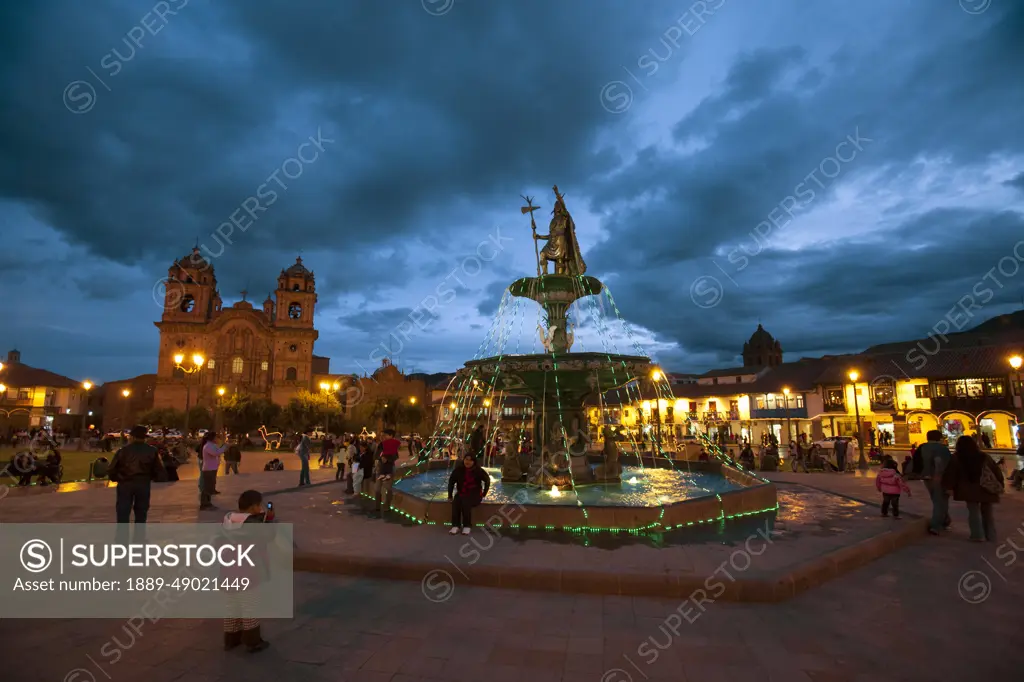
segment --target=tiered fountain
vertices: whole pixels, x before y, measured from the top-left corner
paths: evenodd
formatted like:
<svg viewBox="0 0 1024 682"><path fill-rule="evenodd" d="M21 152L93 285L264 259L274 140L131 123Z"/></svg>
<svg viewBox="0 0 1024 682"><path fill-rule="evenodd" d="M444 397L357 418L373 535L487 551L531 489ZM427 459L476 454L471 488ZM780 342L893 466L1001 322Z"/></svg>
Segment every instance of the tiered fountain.
<svg viewBox="0 0 1024 682"><path fill-rule="evenodd" d="M535 243L548 242L537 250L537 276L518 279L508 289L510 296L535 301L544 312L539 332L545 353L521 355L503 353L470 361L455 375L453 395L463 395L485 387L489 394L528 396L533 406L532 441L539 456L524 467L514 447L510 447L500 473L494 469L492 478L498 479L484 503L480 519L488 519L487 507L515 502L521 513L514 522L494 508L498 525L572 529L663 530L777 509L775 486L725 461L699 463L679 459L654 439L652 453L622 453L614 439L606 436L600 455L588 446L592 440L584 406L587 399L617 389L636 392L639 379L651 377L653 366L648 356L600 352L570 352L574 342L569 313L574 302L603 293L603 282L587 274L576 238L575 226L556 185L555 204L548 234L538 235L533 215L537 208L529 198L522 212L530 215ZM447 503L447 470L461 463L447 459L430 461L425 451L421 462L396 484L395 508L416 521L442 524L450 515ZM463 439L471 426L464 410L441 422L428 444L453 436ZM664 398L672 397L667 381L662 374L654 384Z"/></svg>

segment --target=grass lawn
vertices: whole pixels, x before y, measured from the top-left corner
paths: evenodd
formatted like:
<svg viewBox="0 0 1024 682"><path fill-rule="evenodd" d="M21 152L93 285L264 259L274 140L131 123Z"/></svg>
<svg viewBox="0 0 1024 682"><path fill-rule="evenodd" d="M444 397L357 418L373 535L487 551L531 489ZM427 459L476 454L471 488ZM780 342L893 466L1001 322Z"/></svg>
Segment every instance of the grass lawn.
<svg viewBox="0 0 1024 682"><path fill-rule="evenodd" d="M61 449L64 471L63 482L87 481L91 463L101 456L111 460L116 449L112 452L88 451L80 451L73 449ZM261 449L243 450L243 473L251 471L261 471L266 461L276 456L285 462L286 468L291 469L289 459L297 459L290 450L267 452ZM198 473L194 451L190 461L179 468L179 476L184 479L196 478ZM2 445L0 449L0 471L5 468L17 450L8 445ZM0 476L0 485L16 485L18 478L13 469L5 470L6 476ZM22 446L17 451L24 451L29 448Z"/></svg>

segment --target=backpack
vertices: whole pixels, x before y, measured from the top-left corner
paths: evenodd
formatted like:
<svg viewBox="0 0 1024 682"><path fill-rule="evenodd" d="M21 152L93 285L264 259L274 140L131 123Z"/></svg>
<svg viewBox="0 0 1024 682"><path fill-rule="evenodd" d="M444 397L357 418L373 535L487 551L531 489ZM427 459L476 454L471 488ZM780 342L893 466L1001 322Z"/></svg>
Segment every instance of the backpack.
<svg viewBox="0 0 1024 682"><path fill-rule="evenodd" d="M979 483L982 489L994 495L1001 495L1004 491L1003 483L999 479L992 471L986 462L982 469Z"/></svg>

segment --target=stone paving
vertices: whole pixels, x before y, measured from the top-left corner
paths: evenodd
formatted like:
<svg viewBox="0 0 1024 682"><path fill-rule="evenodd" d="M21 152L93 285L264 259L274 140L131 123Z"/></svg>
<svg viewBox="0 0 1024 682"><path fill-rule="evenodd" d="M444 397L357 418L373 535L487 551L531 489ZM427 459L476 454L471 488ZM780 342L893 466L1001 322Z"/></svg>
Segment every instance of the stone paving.
<svg viewBox="0 0 1024 682"><path fill-rule="evenodd" d="M1024 548L1024 494L1009 492L997 509L1001 544L966 542L964 505L953 504L954 529L948 537L926 538L781 604L744 604L706 601L698 610L692 600L557 594L477 587L461 583L441 595L417 583L297 573L295 618L264 623L272 648L258 655L220 652L220 623L215 621L163 621L146 625L136 638L118 621L0 621L0 641L5 642L4 680L88 682L120 679L162 682L343 680L385 682L437 680L641 682L647 680L759 680L802 681L1021 680L1017 641L1023 592L1017 547ZM273 493L276 507L308 530L297 533L300 545L318 537L375 556L410 542L408 552L421 552L420 535L443 549L450 540L439 528L409 527L368 519L345 505L334 505L334 482L298 491ZM113 491L92 489L68 494L12 496L0 502L0 522L109 520ZM521 558L524 572L532 555L591 565L621 561L607 557L641 555L654 559L679 547L656 548L636 542L612 549L504 537L482 557ZM871 476L822 474L772 474L780 482L797 482L863 501L844 522L886 522L861 512L878 502ZM223 512L197 513L194 492L184 483L166 485L154 495L153 521L217 521ZM222 478L224 504L245 487L282 488L294 484L294 471ZM905 512L923 514L927 503L921 484L914 484L914 496L903 500ZM814 534L815 524L788 528L783 514L777 545L784 549L786 533ZM695 556L715 543L682 547ZM334 477L330 472L313 470L314 483ZM334 523L340 532L325 537L322 524Z"/></svg>

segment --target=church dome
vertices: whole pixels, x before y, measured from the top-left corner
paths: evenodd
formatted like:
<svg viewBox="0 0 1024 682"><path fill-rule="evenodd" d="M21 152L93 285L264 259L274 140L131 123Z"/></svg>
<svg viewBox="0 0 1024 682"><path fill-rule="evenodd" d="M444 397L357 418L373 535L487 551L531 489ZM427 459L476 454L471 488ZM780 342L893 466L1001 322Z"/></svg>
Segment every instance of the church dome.
<svg viewBox="0 0 1024 682"><path fill-rule="evenodd" d="M770 333L765 330L760 323L757 328L748 341L748 346L759 347L772 347L776 340Z"/></svg>
<svg viewBox="0 0 1024 682"><path fill-rule="evenodd" d="M745 367L773 367L782 363L782 346L760 323L757 328L743 348L743 361Z"/></svg>
<svg viewBox="0 0 1024 682"><path fill-rule="evenodd" d="M194 247L189 254L175 261L175 265L187 269L193 269L204 270L213 268L209 262L204 259L198 247Z"/></svg>
<svg viewBox="0 0 1024 682"><path fill-rule="evenodd" d="M289 276L312 276L312 274L302 263L302 258L298 256L295 263L285 271L285 274Z"/></svg>

